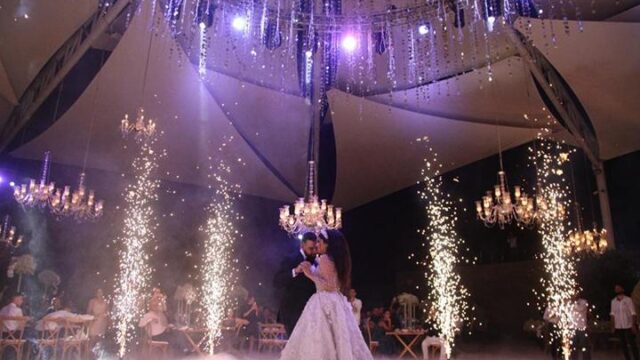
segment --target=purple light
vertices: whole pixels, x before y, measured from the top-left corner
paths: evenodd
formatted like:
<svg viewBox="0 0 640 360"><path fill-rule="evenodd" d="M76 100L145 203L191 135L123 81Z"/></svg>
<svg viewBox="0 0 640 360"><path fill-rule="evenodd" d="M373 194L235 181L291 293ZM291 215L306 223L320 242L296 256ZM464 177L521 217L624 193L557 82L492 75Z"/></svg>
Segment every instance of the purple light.
<svg viewBox="0 0 640 360"><path fill-rule="evenodd" d="M423 24L418 27L418 31L420 35L425 35L429 33L430 32L429 27L427 24Z"/></svg>
<svg viewBox="0 0 640 360"><path fill-rule="evenodd" d="M342 39L342 45L343 49L349 52L353 52L357 47L358 43L356 38L354 35L348 34Z"/></svg>
<svg viewBox="0 0 640 360"><path fill-rule="evenodd" d="M245 29L247 25L247 19L241 16L237 16L232 20L232 24L231 24L234 29L238 31L241 31Z"/></svg>

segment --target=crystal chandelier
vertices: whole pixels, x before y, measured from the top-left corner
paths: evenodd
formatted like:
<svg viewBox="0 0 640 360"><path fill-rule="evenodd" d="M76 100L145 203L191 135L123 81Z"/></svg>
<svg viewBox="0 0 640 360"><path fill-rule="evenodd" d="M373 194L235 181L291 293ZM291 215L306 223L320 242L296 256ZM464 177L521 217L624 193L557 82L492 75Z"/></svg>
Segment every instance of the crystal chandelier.
<svg viewBox="0 0 640 360"><path fill-rule="evenodd" d="M567 253L576 255L579 254L591 254L598 255L604 253L606 250L608 245L606 229L599 230L595 227L591 230L575 230L569 233L569 235L566 241L566 249Z"/></svg>
<svg viewBox="0 0 640 360"><path fill-rule="evenodd" d="M515 186L513 199L509 191L504 170L498 171L498 183L494 187L494 191L487 191L480 201L475 201L477 216L488 228L497 224L502 230L505 225L515 221L520 225L525 226L529 226L533 224L538 216L536 210L536 200L522 191L520 186Z"/></svg>
<svg viewBox="0 0 640 360"><path fill-rule="evenodd" d="M78 189L71 193L70 186L66 186L62 192L59 188L54 194L50 202L51 211L56 215L62 217L72 217L78 221L89 220L95 220L103 214L103 200L96 201L94 191L85 189L85 174L83 171L80 176Z"/></svg>
<svg viewBox="0 0 640 360"><path fill-rule="evenodd" d="M156 124L154 120L149 118L145 120L144 110L141 106L138 110L137 115L135 121L129 121L129 115L125 114L123 119L121 121L121 132L123 137L129 134L133 133L136 139L142 139L151 137L155 134L156 128Z"/></svg>
<svg viewBox="0 0 640 360"><path fill-rule="evenodd" d="M49 203L55 191L55 185L53 182L47 183L50 165L50 160L51 154L48 150L45 154L40 181L37 184L35 179L30 179L29 184L16 185L14 188L14 197L16 201L24 207L38 207L43 208L49 205Z"/></svg>
<svg viewBox="0 0 640 360"><path fill-rule="evenodd" d="M300 234L308 232L312 232L317 234L326 229L340 229L342 226L342 209L329 204L325 199L319 200L315 190L316 186L316 168L315 161L308 161L307 190L304 198L299 198L293 206L293 212L291 212L291 206L287 205L283 206L280 210L280 219L279 224L284 230L291 234Z"/></svg>
<svg viewBox="0 0 640 360"><path fill-rule="evenodd" d="M11 249L19 247L23 241L23 236L21 235L16 236L16 230L15 226L9 226L10 218L7 214L4 219L4 223L0 227L0 243L4 244L7 247Z"/></svg>

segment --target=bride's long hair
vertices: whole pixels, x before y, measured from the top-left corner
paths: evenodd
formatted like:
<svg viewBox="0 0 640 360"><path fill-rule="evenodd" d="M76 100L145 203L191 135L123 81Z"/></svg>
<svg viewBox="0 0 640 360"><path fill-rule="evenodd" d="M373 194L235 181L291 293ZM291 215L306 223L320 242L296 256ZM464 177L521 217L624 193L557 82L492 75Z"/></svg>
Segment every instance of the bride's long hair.
<svg viewBox="0 0 640 360"><path fill-rule="evenodd" d="M351 287L351 271L352 267L349 246L344 236L340 231L334 230L327 230L327 248L326 253L335 264L339 282L340 282L341 292L346 295Z"/></svg>

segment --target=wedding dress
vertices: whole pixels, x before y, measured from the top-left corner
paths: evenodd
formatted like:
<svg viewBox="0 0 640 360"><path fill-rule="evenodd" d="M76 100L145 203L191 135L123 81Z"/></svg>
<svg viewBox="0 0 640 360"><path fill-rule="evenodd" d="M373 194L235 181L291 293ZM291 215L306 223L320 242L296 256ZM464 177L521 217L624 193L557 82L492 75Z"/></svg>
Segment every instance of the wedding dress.
<svg viewBox="0 0 640 360"><path fill-rule="evenodd" d="M316 292L308 301L281 355L281 360L372 360L372 355L355 320L351 307L345 296L341 293L335 265L325 254L318 258L318 266L312 269L312 279L316 286Z"/></svg>

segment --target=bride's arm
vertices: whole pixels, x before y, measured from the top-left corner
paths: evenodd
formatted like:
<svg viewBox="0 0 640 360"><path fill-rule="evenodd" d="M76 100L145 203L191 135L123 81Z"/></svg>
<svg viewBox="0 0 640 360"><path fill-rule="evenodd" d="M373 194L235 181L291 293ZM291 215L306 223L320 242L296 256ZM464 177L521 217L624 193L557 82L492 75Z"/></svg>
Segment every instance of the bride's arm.
<svg viewBox="0 0 640 360"><path fill-rule="evenodd" d="M302 268L305 275L315 283L322 287L323 285L327 285L330 277L330 268L326 256L320 256L318 259L318 266L314 268L309 262L305 262L302 264Z"/></svg>

